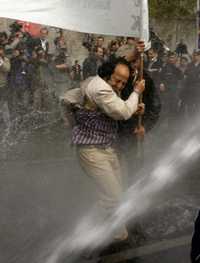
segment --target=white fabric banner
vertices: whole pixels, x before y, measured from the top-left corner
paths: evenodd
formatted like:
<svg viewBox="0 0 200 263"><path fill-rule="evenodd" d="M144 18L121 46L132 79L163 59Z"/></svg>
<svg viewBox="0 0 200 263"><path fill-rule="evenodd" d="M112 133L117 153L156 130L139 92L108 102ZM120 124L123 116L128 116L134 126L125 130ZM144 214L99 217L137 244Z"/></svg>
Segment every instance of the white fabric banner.
<svg viewBox="0 0 200 263"><path fill-rule="evenodd" d="M127 36L142 37L142 39L148 41L148 0L69 0L19 0L21 1L13 0L0 0L0 17L3 17L22 20L65 29L82 32L101 34L119 36Z"/></svg>

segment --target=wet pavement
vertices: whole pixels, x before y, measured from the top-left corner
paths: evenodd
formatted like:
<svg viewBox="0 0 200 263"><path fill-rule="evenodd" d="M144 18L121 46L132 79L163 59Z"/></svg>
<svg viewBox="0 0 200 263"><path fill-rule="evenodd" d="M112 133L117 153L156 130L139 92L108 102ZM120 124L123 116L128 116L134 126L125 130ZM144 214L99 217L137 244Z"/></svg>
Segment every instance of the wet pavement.
<svg viewBox="0 0 200 263"><path fill-rule="evenodd" d="M78 165L75 150L70 144L70 134L59 119L58 121L28 132L22 130L17 137L16 143L9 144L0 151L0 219L0 263L45 263L45 259L50 255L55 244L61 236L69 234L79 220L95 202L95 195L94 188L90 181L82 172ZM134 262L149 263L154 262L173 263L179 260L183 263L189 262L190 238L192 233L194 220L200 204L198 164L195 164L186 174L183 178L179 179L170 189L166 189L147 213L137 220L140 224L140 228L145 236L145 240L141 240L140 234L134 226L134 221L132 227L132 233L136 240L136 245L123 260L119 261L120 257L115 261L104 261L108 262ZM155 244L156 248L151 246ZM79 260L78 262L87 262Z"/></svg>

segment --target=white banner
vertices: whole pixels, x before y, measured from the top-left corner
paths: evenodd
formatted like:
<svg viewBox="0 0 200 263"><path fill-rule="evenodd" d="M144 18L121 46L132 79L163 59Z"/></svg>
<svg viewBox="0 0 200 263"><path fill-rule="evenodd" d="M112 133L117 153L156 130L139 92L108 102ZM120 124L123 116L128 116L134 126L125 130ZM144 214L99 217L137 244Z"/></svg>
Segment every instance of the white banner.
<svg viewBox="0 0 200 263"><path fill-rule="evenodd" d="M101 34L119 36L128 36L141 37L147 41L148 39L148 0L72 0L0 0L0 17L3 17L22 20L65 29L82 32Z"/></svg>

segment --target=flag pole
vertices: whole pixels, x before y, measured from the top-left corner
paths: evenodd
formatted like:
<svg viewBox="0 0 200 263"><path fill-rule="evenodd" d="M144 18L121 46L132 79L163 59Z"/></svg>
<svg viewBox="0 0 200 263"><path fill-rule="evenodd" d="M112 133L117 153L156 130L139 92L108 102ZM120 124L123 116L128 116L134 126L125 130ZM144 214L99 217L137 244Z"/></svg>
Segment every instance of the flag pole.
<svg viewBox="0 0 200 263"><path fill-rule="evenodd" d="M196 45L196 49L199 49L200 48L199 44L200 34L200 0L197 0L197 18L196 16L197 23L196 21L197 27L197 36Z"/></svg>
<svg viewBox="0 0 200 263"><path fill-rule="evenodd" d="M149 28L148 30L149 25L149 21L148 19L149 15L148 4L148 0L141 0L141 9L140 14L142 19L141 23L141 27L140 34L141 41L138 42L139 45L142 44L144 45L144 41L146 41L147 42L149 38ZM140 136L137 136L137 155L138 157L142 162L143 165L144 157L144 151L143 142L144 138ZM140 58L140 65L139 76L139 80L142 80L144 77L144 48L139 48ZM143 116L140 114L139 113L137 127L139 131L143 125ZM139 98L139 103L142 103L143 101L143 95L141 94Z"/></svg>
<svg viewBox="0 0 200 263"><path fill-rule="evenodd" d="M143 164L144 158L144 153L143 140L144 138L139 137L141 136L137 136L137 156L140 161L141 159L141 164ZM140 81L143 80L144 74L144 51L139 50L140 54L140 62L139 79ZM139 113L137 127L139 130L142 126L143 116L140 114ZM143 94L140 94L139 101L140 105L143 101ZM137 42L140 44L144 42L142 41Z"/></svg>
<svg viewBox="0 0 200 263"><path fill-rule="evenodd" d="M143 75L144 69L144 51L140 52L140 66L139 79L142 80L143 80L144 74ZM138 122L138 127L141 127L142 123L142 115L139 115ZM142 103L143 101L143 94L140 94L139 101L139 103Z"/></svg>

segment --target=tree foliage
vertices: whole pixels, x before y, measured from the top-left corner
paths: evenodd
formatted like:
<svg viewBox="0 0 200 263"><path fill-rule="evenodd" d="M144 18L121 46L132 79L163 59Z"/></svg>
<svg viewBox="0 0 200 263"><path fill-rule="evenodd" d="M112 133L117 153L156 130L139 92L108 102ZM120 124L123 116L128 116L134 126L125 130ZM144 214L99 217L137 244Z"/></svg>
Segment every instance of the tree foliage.
<svg viewBox="0 0 200 263"><path fill-rule="evenodd" d="M174 19L172 18L179 19L185 19L194 18L195 16L197 4L197 0L149 0L150 16L151 17L161 19Z"/></svg>

